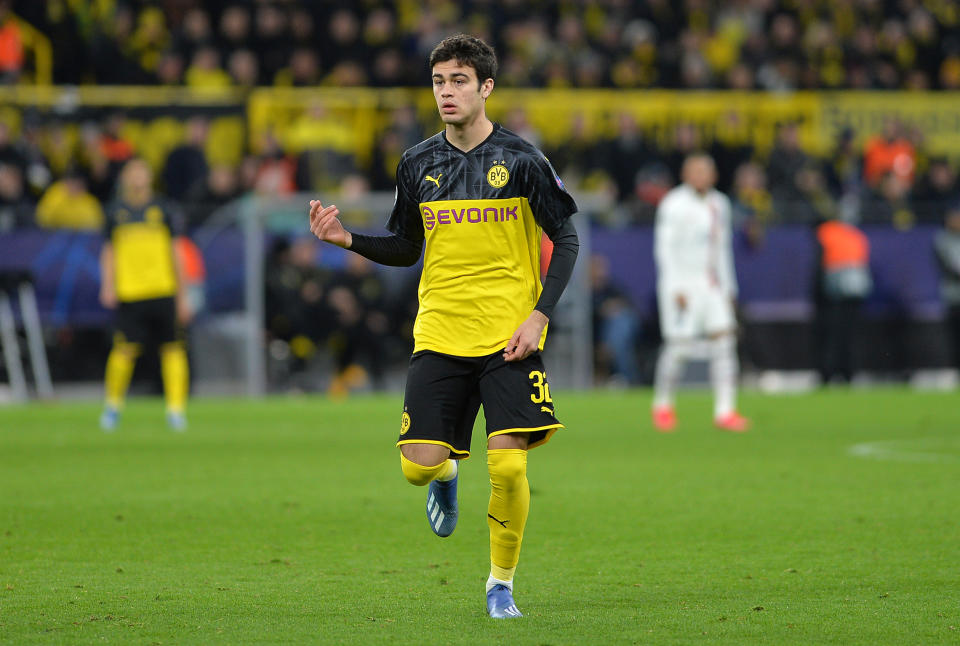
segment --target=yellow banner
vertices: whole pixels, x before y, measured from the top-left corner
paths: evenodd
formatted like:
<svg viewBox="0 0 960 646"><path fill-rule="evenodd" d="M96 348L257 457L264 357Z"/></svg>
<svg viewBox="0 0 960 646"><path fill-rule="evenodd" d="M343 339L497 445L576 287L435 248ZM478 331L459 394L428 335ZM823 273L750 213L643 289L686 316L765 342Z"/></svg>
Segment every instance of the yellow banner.
<svg viewBox="0 0 960 646"><path fill-rule="evenodd" d="M752 145L761 157L774 145L777 126L787 120L798 123L802 146L812 154L829 155L840 131L851 127L860 143L881 131L887 118L898 118L917 135L928 153L960 156L960 92L799 92L787 94L716 91L527 89L498 87L487 102L488 115L510 128L535 130L543 147L550 149L579 136L593 142L622 136L625 120L633 120L646 142L664 149L672 148L681 125L692 125L700 146L707 147L717 140L729 145ZM259 152L269 134L290 154L317 147L354 155L362 164L369 161L381 136L390 127L396 109L413 106L428 136L442 128L430 89L318 88L314 89L262 88L245 97L235 90L196 92L187 88L41 87L14 86L0 89L0 119L17 128L21 110L27 107L54 112L67 122L72 108L84 106L140 107L176 106L182 108L233 105L246 107L246 143L252 151ZM234 125L229 138L234 147L243 147Z"/></svg>

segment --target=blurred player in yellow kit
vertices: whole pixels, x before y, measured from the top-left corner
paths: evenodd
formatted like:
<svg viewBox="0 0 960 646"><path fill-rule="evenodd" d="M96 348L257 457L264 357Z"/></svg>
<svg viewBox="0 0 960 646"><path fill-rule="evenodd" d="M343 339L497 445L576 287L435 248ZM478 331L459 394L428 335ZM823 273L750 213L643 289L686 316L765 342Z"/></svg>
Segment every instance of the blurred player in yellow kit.
<svg viewBox="0 0 960 646"><path fill-rule="evenodd" d="M154 344L159 348L168 426L175 431L186 430L186 407L189 385L188 365L182 325L188 322L190 315L180 262L176 253L174 239L181 233L182 219L178 211L164 199L154 196L152 171L145 161L134 158L125 165L119 175L119 198L108 206L105 216L105 242L100 256L101 274L100 300L105 307L116 310L114 344L107 361L105 383L105 405L100 421L102 430L111 431L116 428L137 358L145 348Z"/></svg>

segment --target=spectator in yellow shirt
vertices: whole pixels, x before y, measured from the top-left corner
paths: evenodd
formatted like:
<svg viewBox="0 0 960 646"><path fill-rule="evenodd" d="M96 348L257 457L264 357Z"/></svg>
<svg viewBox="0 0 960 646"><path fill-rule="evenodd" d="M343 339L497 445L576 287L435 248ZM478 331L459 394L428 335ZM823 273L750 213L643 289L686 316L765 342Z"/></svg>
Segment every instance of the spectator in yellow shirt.
<svg viewBox="0 0 960 646"><path fill-rule="evenodd" d="M42 196L36 208L36 222L40 227L55 229L101 230L104 223L104 214L99 200L87 190L85 177L77 169L69 169L61 180L53 183Z"/></svg>

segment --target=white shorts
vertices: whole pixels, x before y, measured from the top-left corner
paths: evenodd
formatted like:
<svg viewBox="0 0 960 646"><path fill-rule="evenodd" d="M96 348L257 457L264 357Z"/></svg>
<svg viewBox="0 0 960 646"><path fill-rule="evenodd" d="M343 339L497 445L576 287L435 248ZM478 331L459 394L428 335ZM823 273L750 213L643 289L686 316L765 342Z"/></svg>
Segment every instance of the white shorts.
<svg viewBox="0 0 960 646"><path fill-rule="evenodd" d="M736 323L733 307L730 297L722 291L714 288L693 288L679 291L686 297L686 307L682 310L678 308L675 297L678 292L658 294L661 335L666 339L681 338L694 338L735 330Z"/></svg>

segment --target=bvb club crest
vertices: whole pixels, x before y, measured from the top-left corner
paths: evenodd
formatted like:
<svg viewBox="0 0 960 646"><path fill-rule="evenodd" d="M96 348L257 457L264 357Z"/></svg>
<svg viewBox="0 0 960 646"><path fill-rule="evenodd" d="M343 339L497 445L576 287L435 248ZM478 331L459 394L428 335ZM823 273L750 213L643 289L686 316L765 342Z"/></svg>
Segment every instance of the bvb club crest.
<svg viewBox="0 0 960 646"><path fill-rule="evenodd" d="M147 223L155 225L162 224L163 220L163 212L157 205L152 205L145 211L145 219Z"/></svg>
<svg viewBox="0 0 960 646"><path fill-rule="evenodd" d="M508 169L503 165L507 162L504 161L496 162L494 166L487 172L487 182L493 187L498 189L506 185L509 180L510 175Z"/></svg>
<svg viewBox="0 0 960 646"><path fill-rule="evenodd" d="M411 425L411 418L407 412L403 412L401 420L401 427L400 434L403 435L410 429Z"/></svg>

